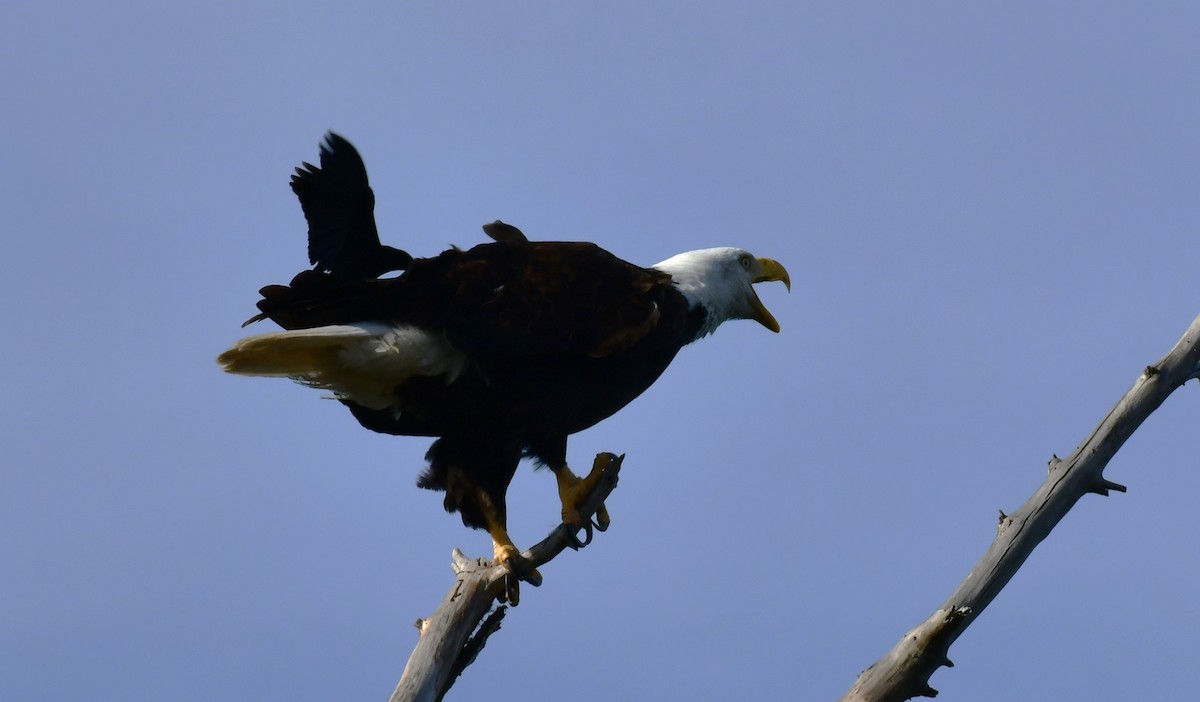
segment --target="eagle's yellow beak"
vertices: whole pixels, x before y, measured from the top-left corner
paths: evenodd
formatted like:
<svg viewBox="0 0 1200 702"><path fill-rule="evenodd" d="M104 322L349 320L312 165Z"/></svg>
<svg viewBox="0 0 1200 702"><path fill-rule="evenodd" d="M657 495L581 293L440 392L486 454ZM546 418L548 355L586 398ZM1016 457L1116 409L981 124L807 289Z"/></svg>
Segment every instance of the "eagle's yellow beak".
<svg viewBox="0 0 1200 702"><path fill-rule="evenodd" d="M778 262L769 258L757 258L759 271L752 279L752 283L779 281L783 282L790 293L790 277L786 269ZM777 334L780 330L780 325L770 312L764 306L755 293L752 292L752 304L755 314L753 318L765 327Z"/></svg>

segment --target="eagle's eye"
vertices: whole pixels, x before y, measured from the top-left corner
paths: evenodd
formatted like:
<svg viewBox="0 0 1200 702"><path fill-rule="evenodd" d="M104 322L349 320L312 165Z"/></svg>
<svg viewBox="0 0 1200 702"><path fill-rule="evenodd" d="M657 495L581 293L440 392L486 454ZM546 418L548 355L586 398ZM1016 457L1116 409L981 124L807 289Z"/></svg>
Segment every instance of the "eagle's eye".
<svg viewBox="0 0 1200 702"><path fill-rule="evenodd" d="M747 270L751 269L752 259L750 256L747 255L740 258L740 264L742 268Z"/></svg>

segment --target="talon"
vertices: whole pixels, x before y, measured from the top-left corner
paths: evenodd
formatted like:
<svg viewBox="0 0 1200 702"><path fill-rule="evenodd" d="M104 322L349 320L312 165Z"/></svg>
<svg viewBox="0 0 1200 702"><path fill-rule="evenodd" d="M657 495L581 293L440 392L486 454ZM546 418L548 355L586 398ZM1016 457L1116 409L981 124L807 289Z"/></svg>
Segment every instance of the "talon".
<svg viewBox="0 0 1200 702"><path fill-rule="evenodd" d="M511 543L506 544L494 543L495 556L494 563L505 566L508 572L504 579L505 590L502 598L512 606L518 606L520 599L520 584L522 580L536 587L542 585L543 579L539 571L525 558L519 552Z"/></svg>
<svg viewBox="0 0 1200 702"><path fill-rule="evenodd" d="M532 566L531 562L522 556L515 546L510 544L495 544L495 563L504 565L512 575L519 579L527 582L536 587L541 585L543 580L538 570Z"/></svg>
<svg viewBox="0 0 1200 702"><path fill-rule="evenodd" d="M505 602L514 607L518 606L520 600L519 579L510 573L504 577L504 591L500 597L500 602Z"/></svg>
<svg viewBox="0 0 1200 702"><path fill-rule="evenodd" d="M520 566L515 566L511 561L507 564L510 569L519 579L529 583L535 587L540 587L543 582L543 578L539 571L523 558L519 558Z"/></svg>
<svg viewBox="0 0 1200 702"><path fill-rule="evenodd" d="M579 527L573 527L573 525L567 525L572 527L570 534L570 542L567 544L574 550L578 550L590 544L593 538L593 525L590 520ZM579 539L578 532L582 529L585 533L586 537L582 540Z"/></svg>
<svg viewBox="0 0 1200 702"><path fill-rule="evenodd" d="M611 522L609 515L605 506L602 503L598 508L594 516L593 525L597 530L603 532L607 530Z"/></svg>

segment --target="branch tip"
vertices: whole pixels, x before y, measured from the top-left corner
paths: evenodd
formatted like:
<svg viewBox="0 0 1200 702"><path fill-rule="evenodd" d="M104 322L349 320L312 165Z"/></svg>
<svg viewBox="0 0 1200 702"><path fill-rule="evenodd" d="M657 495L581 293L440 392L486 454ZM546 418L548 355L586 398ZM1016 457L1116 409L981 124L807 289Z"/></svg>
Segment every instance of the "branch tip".
<svg viewBox="0 0 1200 702"><path fill-rule="evenodd" d="M1108 496L1110 491L1127 492L1127 487L1121 484L1102 478L1101 478L1089 488L1089 491L1104 496Z"/></svg>
<svg viewBox="0 0 1200 702"><path fill-rule="evenodd" d="M456 574L460 574L479 564L478 559L470 559L458 548L452 549L452 557L453 561L451 565L452 569Z"/></svg>

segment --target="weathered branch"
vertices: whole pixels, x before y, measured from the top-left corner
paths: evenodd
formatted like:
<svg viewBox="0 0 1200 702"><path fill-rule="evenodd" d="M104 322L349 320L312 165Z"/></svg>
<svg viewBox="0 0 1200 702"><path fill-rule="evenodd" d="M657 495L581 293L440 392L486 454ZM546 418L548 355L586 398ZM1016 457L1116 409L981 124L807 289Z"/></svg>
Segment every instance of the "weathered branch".
<svg viewBox="0 0 1200 702"><path fill-rule="evenodd" d="M420 639L389 702L435 702L441 699L464 668L472 662L490 635L499 629L504 608L500 607L488 617L494 603L506 592L506 579L513 576L506 567L484 559L470 559L454 548L452 568L458 576L438 608L429 618L417 621ZM599 481L577 509L588 534L583 544L590 542L592 535L591 518L616 486L623 455L612 458L603 469ZM522 554L533 568L543 565L568 548L579 548L576 529L561 523L544 539ZM486 615L489 621L479 626Z"/></svg>
<svg viewBox="0 0 1200 702"><path fill-rule="evenodd" d="M1200 317L1195 319L1175 347L1157 363L1145 368L1131 389L1124 395L1068 458L1050 460L1048 478L1013 515L1001 514L997 537L962 583L930 617L907 633L890 651L863 672L841 701L897 702L919 696L937 696L927 681L939 667L952 665L947 657L948 648L999 593L1037 546L1081 497L1088 493L1106 495L1112 490L1124 492L1126 488L1103 477L1103 471L1111 458L1140 425L1177 388L1190 379L1200 377Z"/></svg>

